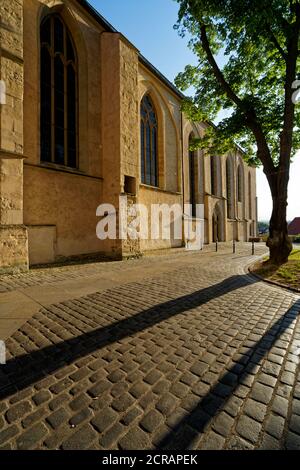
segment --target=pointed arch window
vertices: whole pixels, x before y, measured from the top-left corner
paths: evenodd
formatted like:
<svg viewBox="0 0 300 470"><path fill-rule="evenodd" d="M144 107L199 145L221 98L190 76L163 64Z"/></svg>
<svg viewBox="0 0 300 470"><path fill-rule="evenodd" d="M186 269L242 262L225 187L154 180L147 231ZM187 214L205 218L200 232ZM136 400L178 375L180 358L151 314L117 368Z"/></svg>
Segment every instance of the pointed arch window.
<svg viewBox="0 0 300 470"><path fill-rule="evenodd" d="M195 153L193 150L189 150L189 180L190 196L191 214L192 217L196 217L196 164ZM192 142L192 134L189 139L189 148Z"/></svg>
<svg viewBox="0 0 300 470"><path fill-rule="evenodd" d="M249 219L252 219L252 181L251 174L249 171L248 178L248 203Z"/></svg>
<svg viewBox="0 0 300 470"><path fill-rule="evenodd" d="M226 180L227 210L227 217L230 219L234 218L233 217L233 206L232 187L232 181L233 177L232 172L232 168L231 161L227 157L226 164Z"/></svg>
<svg viewBox="0 0 300 470"><path fill-rule="evenodd" d="M217 193L217 171L216 158L215 156L211 156L210 159L211 185L211 194L215 196L219 195Z"/></svg>
<svg viewBox="0 0 300 470"><path fill-rule="evenodd" d="M42 22L40 29L41 58L40 85L41 100L40 121L40 131L41 161L54 163L70 167L76 168L78 160L78 127L77 111L78 107L77 96L77 59L71 35L62 19L59 15L51 15Z"/></svg>
<svg viewBox="0 0 300 470"><path fill-rule="evenodd" d="M158 124L156 111L153 103L149 95L145 95L141 102L140 114L141 120L140 126L141 136L141 179L142 183L153 186L158 186Z"/></svg>
<svg viewBox="0 0 300 470"><path fill-rule="evenodd" d="M238 202L243 202L243 173L242 169L241 164L239 164L237 174L237 194Z"/></svg>

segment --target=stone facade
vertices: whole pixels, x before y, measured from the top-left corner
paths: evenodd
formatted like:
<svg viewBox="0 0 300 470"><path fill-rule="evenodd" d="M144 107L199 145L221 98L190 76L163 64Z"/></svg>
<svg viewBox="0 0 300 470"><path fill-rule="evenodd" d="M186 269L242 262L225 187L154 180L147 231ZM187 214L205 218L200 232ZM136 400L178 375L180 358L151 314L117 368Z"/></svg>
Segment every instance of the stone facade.
<svg viewBox="0 0 300 470"><path fill-rule="evenodd" d="M119 196L129 194L129 204L142 203L148 208L153 204L182 204L190 202L189 159L189 138L199 136L205 132L205 124L188 122L181 112L182 95L154 68L124 36L116 31L83 0L2 0L0 7L0 78L6 86L6 103L0 106L0 270L27 269L29 264L47 263L74 256L101 254L119 258L138 255L147 250L183 246L187 240L109 240L99 240L96 235L96 208L103 203L114 205L119 216ZM60 16L71 34L78 58L78 164L76 169L42 161L40 147L40 25L45 17L54 13ZM215 157L214 179L217 183L217 191L212 189L211 157L195 151L196 171L195 199L197 203L204 205L204 224L205 242L249 239L256 234L256 202L255 169L249 167L243 162L241 153L238 149L235 154ZM150 96L155 106L158 122L158 187L141 184L140 155L140 103L145 93ZM240 164L242 179L239 186L237 179ZM230 205L228 201L228 183L231 188ZM230 178L226 169L230 160Z"/></svg>
<svg viewBox="0 0 300 470"><path fill-rule="evenodd" d="M0 271L26 270L28 266L28 249L27 230L23 223L23 107L24 85L23 52L23 2L19 0L12 2L8 0L2 0L0 6L0 81L4 84L0 107Z"/></svg>

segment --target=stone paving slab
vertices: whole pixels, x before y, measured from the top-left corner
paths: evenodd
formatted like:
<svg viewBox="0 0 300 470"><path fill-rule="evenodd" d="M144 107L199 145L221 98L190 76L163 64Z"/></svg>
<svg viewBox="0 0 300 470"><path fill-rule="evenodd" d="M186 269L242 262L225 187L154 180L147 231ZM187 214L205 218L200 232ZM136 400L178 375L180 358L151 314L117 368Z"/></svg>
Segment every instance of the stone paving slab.
<svg viewBox="0 0 300 470"><path fill-rule="evenodd" d="M19 291L15 291L13 292L8 292L0 293L0 340L4 340L14 333L18 328L40 310L41 305L31 298Z"/></svg>
<svg viewBox="0 0 300 470"><path fill-rule="evenodd" d="M0 276L0 339L4 340L11 335L43 307L47 307L55 303L60 303L71 299L78 298L122 284L150 277L157 272L166 272L174 270L174 264L177 268L181 264L194 263L192 256L185 253L184 257L179 255L175 257L166 255L159 263L148 259L132 260L125 262L114 262L106 263L100 262L30 270L29 273L4 276Z"/></svg>
<svg viewBox="0 0 300 470"><path fill-rule="evenodd" d="M300 330L299 326L300 296L266 284L245 273L245 266L252 260L246 247L244 252L234 256L224 253L199 253L178 255L178 267L175 258L167 271L159 272L160 260L150 259L157 275L114 285L104 290L43 307L6 341L8 356L7 364L0 367L0 448L6 449L300 449L300 378L299 374ZM143 269L144 260L135 263L138 272Z"/></svg>

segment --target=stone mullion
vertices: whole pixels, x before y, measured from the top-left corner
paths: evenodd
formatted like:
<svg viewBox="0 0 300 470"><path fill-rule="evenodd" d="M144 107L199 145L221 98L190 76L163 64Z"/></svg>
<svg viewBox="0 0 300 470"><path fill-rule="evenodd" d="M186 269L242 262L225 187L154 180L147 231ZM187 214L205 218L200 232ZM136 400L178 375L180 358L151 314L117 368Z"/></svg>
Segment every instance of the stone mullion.
<svg viewBox="0 0 300 470"><path fill-rule="evenodd" d="M79 168L79 136L78 132L79 132L78 128L79 124L79 101L78 103L79 98L78 77L78 72L77 63L78 65L77 58L77 54L75 57L75 65L73 62L72 64L75 74L75 94L76 92L75 101L76 99L75 106L75 113L76 111L75 122L76 142L76 168ZM76 55L76 50L75 53Z"/></svg>
<svg viewBox="0 0 300 470"><path fill-rule="evenodd" d="M159 187L159 179L158 162L158 129L156 124L155 129L155 137L156 135L155 142L155 176L156 186Z"/></svg>
<svg viewBox="0 0 300 470"><path fill-rule="evenodd" d="M144 119L144 183L146 183L147 165L147 138L146 127L146 123Z"/></svg>
<svg viewBox="0 0 300 470"><path fill-rule="evenodd" d="M65 166L68 166L68 109L67 107L68 103L67 98L68 100L67 89L67 56L66 35L66 28L64 24L64 56L62 57L64 69L64 162Z"/></svg>
<svg viewBox="0 0 300 470"><path fill-rule="evenodd" d="M151 186L155 186L155 184L152 184L153 176L153 140L152 142L153 134L153 125L152 125L149 117L148 116L149 122L149 127L150 131L149 135L150 145L150 184Z"/></svg>

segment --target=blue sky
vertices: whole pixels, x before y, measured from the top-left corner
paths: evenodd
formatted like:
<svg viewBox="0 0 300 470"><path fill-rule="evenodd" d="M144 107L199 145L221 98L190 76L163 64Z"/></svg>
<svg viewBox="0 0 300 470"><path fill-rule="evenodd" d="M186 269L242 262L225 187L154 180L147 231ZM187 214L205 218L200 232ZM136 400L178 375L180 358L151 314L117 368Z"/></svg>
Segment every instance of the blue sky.
<svg viewBox="0 0 300 470"><path fill-rule="evenodd" d="M115 28L121 32L140 50L142 54L170 80L173 81L178 72L182 71L187 64L196 62L195 58L187 46L187 40L180 37L173 27L177 20L178 4L175 0L88 0ZM288 220L300 215L300 192L298 179L300 174L300 152L292 166L289 193ZM262 171L257 170L257 187L259 220L269 220L271 213L271 200L270 193L266 179Z"/></svg>

